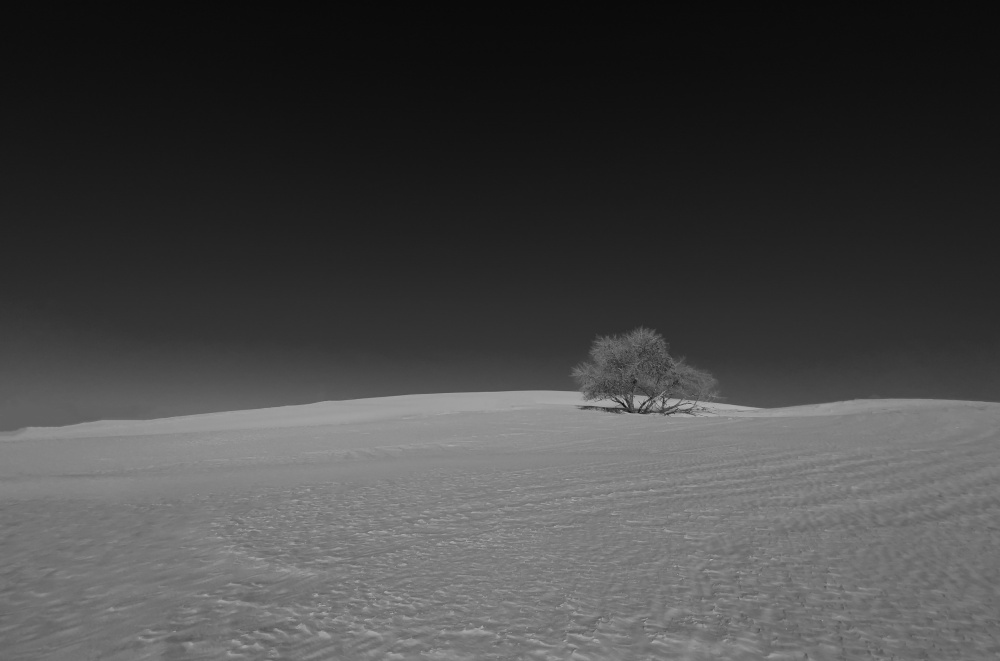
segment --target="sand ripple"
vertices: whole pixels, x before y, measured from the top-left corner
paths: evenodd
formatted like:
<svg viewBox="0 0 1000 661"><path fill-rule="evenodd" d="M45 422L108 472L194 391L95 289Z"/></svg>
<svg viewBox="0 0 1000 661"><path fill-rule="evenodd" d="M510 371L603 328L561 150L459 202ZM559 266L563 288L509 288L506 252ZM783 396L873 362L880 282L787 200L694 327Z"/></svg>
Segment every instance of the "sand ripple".
<svg viewBox="0 0 1000 661"><path fill-rule="evenodd" d="M416 446L401 422L394 428L410 449L352 458L370 468L363 481L338 468L324 481L315 470L261 484L241 484L240 472L218 473L226 489L151 498L138 487L114 498L32 498L4 501L0 516L0 633L6 659L997 659L1000 646L1000 406L801 418L669 420L574 412L514 412L455 416L426 423L443 437L464 438L461 463L441 445ZM379 469L404 462L412 470Z"/></svg>

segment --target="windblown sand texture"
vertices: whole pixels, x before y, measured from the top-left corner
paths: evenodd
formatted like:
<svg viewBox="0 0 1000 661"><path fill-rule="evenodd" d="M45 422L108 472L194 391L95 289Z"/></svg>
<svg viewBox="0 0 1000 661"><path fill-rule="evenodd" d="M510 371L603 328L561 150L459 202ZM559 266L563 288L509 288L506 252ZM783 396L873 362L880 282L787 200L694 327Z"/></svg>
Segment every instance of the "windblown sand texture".
<svg viewBox="0 0 1000 661"><path fill-rule="evenodd" d="M717 407L713 417L618 416L582 408L576 393L526 392L400 397L139 422L106 422L56 429L33 429L0 438L0 653L4 660L260 659L317 660L348 659L1000 659L1000 404L920 400L869 400L776 410Z"/></svg>

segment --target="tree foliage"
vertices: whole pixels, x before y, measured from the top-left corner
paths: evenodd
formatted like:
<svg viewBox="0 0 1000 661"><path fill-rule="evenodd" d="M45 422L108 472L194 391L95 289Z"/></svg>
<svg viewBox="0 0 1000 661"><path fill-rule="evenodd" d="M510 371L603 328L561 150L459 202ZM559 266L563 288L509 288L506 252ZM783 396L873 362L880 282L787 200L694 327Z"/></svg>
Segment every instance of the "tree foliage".
<svg viewBox="0 0 1000 661"><path fill-rule="evenodd" d="M701 401L709 401L717 397L717 381L712 375L670 355L669 346L662 336L650 329L641 327L624 334L595 338L590 351L590 361L582 363L572 370L572 374L587 401L610 400L629 413L644 413L657 412L665 414L691 410Z"/></svg>

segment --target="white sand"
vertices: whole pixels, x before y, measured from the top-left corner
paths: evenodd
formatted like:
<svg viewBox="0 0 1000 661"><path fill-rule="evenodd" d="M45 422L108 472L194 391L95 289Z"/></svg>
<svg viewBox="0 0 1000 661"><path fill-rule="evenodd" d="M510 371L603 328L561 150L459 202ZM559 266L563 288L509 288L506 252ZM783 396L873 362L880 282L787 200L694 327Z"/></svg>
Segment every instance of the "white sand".
<svg viewBox="0 0 1000 661"><path fill-rule="evenodd" d="M143 421L125 420L110 420L59 427L31 427L9 435L12 439L128 436L173 433L182 433L328 425L474 411L494 411L529 408L561 408L585 405L590 406L613 407L610 402L585 402L580 393L564 391L505 391L499 392L431 394L397 396L365 399L321 402L313 404L195 415ZM754 408L721 403L702 404L711 413L758 410Z"/></svg>
<svg viewBox="0 0 1000 661"><path fill-rule="evenodd" d="M921 400L865 400L774 410L716 405L713 417L628 416L581 409L577 393L527 392L396 397L138 422L119 421L24 431L0 440L0 656L4 659L802 659L997 659L1000 649L1000 404Z"/></svg>

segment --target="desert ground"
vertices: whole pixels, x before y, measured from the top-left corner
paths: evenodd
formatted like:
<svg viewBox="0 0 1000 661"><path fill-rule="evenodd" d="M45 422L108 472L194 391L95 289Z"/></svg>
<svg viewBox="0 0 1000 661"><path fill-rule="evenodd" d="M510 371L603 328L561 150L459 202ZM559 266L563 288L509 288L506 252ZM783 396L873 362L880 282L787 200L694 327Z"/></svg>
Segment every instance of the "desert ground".
<svg viewBox="0 0 1000 661"><path fill-rule="evenodd" d="M578 393L544 391L393 397L146 421L108 421L61 428L34 428L0 437L0 659L11 660L243 659L331 660L336 659L898 659L1000 659L1000 404L933 400L863 400L773 410L717 405L704 416L624 416L584 409Z"/></svg>

